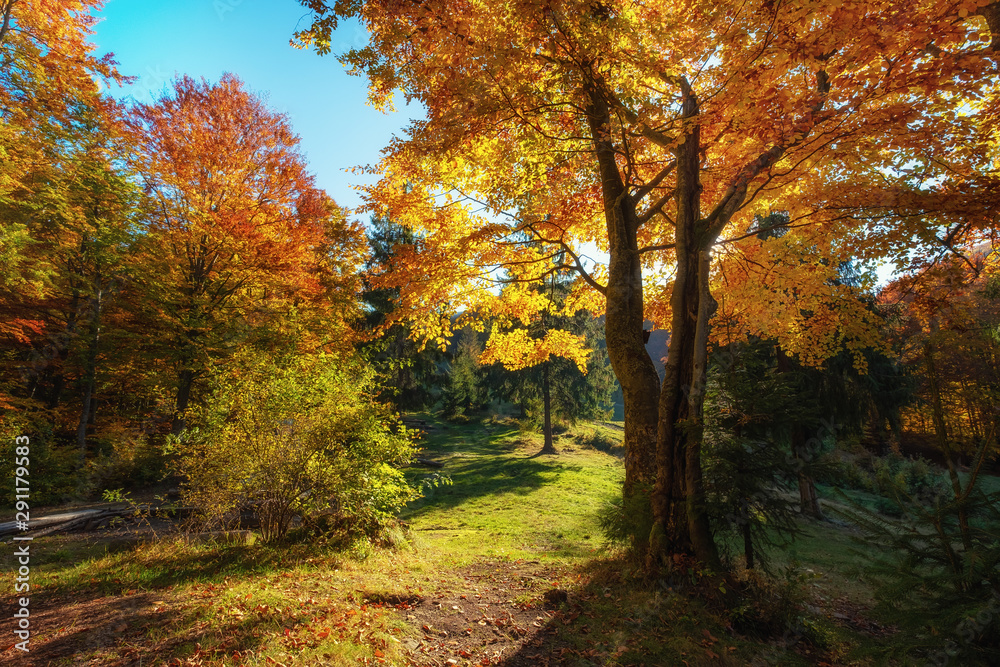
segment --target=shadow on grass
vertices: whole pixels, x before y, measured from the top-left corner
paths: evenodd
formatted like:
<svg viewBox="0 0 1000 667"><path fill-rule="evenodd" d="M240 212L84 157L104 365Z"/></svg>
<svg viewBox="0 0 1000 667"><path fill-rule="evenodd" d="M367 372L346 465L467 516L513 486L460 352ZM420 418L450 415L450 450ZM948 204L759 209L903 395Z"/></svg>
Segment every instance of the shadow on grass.
<svg viewBox="0 0 1000 667"><path fill-rule="evenodd" d="M101 544L82 545L74 549L63 549L47 557L43 548L39 550L39 563L52 573L61 564L65 564L67 570L58 574L59 580L45 584L45 590L58 594L71 593L76 600L121 594L133 590L157 590L193 582L216 583L232 578L258 577L278 573L297 565L310 556L332 556L321 548L298 545L258 545L200 546L164 541L127 549L110 550Z"/></svg>
<svg viewBox="0 0 1000 667"><path fill-rule="evenodd" d="M559 666L588 667L718 666L735 667L750 664L801 666L824 663L832 657L801 637L791 634L764 637L737 634L732 628L723 598L715 589L684 581L687 577L654 579L639 576L635 564L618 558L591 561L580 569L585 581L576 587L570 584L567 601L544 605L549 616L532 638L495 664L505 667L550 667Z"/></svg>
<svg viewBox="0 0 1000 667"><path fill-rule="evenodd" d="M277 609L259 604L256 597L231 599L224 596L231 585L243 582L256 582L285 573L309 556L336 559L323 549L294 546L199 546L162 542L129 550L107 551L104 544L64 544L60 550L45 555L45 543L38 544L38 564L52 578L32 592L32 631L30 660L17 663L28 665L75 665L85 658L97 664L151 664L158 659L174 657L215 661L257 651L274 642L288 643L288 649L299 649L316 641L295 642L280 633L283 627L306 625L318 609L300 608ZM189 590L188 595L197 601L193 607L179 606L169 590L193 583L203 585ZM0 653L0 664L13 655L23 658L19 651ZM216 619L206 623L204 613L219 610ZM10 599L0 602L12 607Z"/></svg>
<svg viewBox="0 0 1000 667"><path fill-rule="evenodd" d="M509 494L526 495L554 479L569 466L556 462L541 461L533 457L509 457L450 459L441 471L450 477L453 484L429 490L425 497L412 503L403 513L404 518L411 519L430 511L455 507L473 498Z"/></svg>
<svg viewBox="0 0 1000 667"><path fill-rule="evenodd" d="M158 593L151 592L113 598L80 599L77 595L72 600L36 609L32 617L33 634L29 656L19 656L18 665L76 665L86 660L99 664L150 664L164 658L220 659L260 649L264 641L264 632L277 630L283 621L294 622L301 620L295 615L272 618L256 615L248 616L239 621L218 624L210 629L196 623L196 619L176 608L163 608L157 604ZM12 657L8 650L0 659Z"/></svg>

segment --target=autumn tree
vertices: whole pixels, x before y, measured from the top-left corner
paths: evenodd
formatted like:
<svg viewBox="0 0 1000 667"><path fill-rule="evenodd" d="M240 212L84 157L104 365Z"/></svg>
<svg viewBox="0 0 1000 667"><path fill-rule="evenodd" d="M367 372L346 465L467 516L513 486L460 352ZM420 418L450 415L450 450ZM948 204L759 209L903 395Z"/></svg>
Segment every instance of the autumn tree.
<svg viewBox="0 0 1000 667"><path fill-rule="evenodd" d="M941 212L956 206L955 178L916 182L909 165L918 156L929 165L960 144L967 190L984 171L989 114L996 115L992 49L1000 48L997 5L965 0L908 5L832 0L680 3L664 0L648 3L531 0L512 4L435 0L401 5L395 2L337 3L303 0L315 19L296 39L325 53L339 18L359 19L370 32L370 44L340 56L354 72L369 76L371 103L391 107L397 90L426 107L428 114L388 147L368 196L372 208L427 236L428 242L395 277L420 334L432 339L451 333L447 309L511 319L542 307L542 297L528 290L505 290L501 300L492 288L499 266L514 272L527 283L561 264L578 272L577 304L604 313L608 354L624 394L626 495L649 494L654 521L649 535L635 536L651 568L671 553L692 553L711 565L719 561L705 509L701 459L702 417L710 322L727 287L719 258L756 244L753 215L787 210L792 231L766 250L780 253L791 244L816 248L817 261L776 272L789 287L781 300L811 314L807 322L769 317L779 310L746 287L726 306L739 307L790 351L816 361L839 341L861 350L873 336L854 324L843 334L831 313L845 291L828 280L842 259L904 254L914 238L933 238L943 219L928 215L899 216L902 192ZM649 320L671 332L663 384L643 346L643 323ZM608 257L606 264L586 258L591 243Z"/></svg>
<svg viewBox="0 0 1000 667"><path fill-rule="evenodd" d="M53 151L58 151L58 145L52 143L53 133L72 131L74 107L83 104L95 105L99 94L97 81L120 81L111 55L98 58L93 54L94 46L89 40L98 19L95 14L105 4L100 0L0 0L0 143L4 158L0 166L0 200L16 195L25 185L25 177L51 161Z"/></svg>
<svg viewBox="0 0 1000 667"><path fill-rule="evenodd" d="M94 0L5 0L0 3L0 156L0 206L4 210L0 220L0 298L4 303L5 316L0 321L0 336L17 345L31 344L46 332L46 322L27 306L48 297L51 276L49 259L36 251L45 244L34 236L33 213L52 209L54 192L49 186L67 172L63 169L88 129L79 124L81 114L103 115L106 105L100 100L97 81L120 81L111 56L99 58L93 54L94 45L88 41L97 18L92 14L104 4Z"/></svg>
<svg viewBox="0 0 1000 667"><path fill-rule="evenodd" d="M350 265L358 260L363 241L356 227L347 223L341 210L315 186L286 117L270 110L233 75L227 74L216 84L185 77L176 80L172 92L155 103L136 106L132 123L136 170L140 173L153 210L147 228L144 284L151 320L159 329L153 341L175 372L175 433L181 430L197 383L209 375L213 366L276 317L287 315L322 296L327 288L348 279Z"/></svg>
<svg viewBox="0 0 1000 667"><path fill-rule="evenodd" d="M20 413L30 412L67 443L74 432L80 460L86 453L87 430L94 417L95 391L100 379L97 367L103 344L100 331L119 284L134 217L135 189L116 157L122 154L116 105L100 95L101 85L122 81L111 56L97 57L90 39L102 3L91 0L56 1L14 0L0 2L0 173L0 313L0 346L6 359L0 401L11 400Z"/></svg>
<svg viewBox="0 0 1000 667"><path fill-rule="evenodd" d="M996 409L1000 388L1000 375L997 362L1000 349L1000 277L997 252L987 245L962 250L964 260L952 255L921 271L903 276L884 287L880 296L886 307L894 307L898 313L892 335L900 341L902 359L919 382L916 391L918 401L905 412L905 426L909 437L925 435L945 459L953 485L957 480L956 466L963 456L968 462L981 447L996 455L1000 422Z"/></svg>

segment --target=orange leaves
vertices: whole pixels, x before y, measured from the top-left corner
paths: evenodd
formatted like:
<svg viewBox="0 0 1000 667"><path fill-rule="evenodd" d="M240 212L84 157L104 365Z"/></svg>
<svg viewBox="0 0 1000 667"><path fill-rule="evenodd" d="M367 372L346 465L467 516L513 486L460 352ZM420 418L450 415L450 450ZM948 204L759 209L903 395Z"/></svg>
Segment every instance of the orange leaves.
<svg viewBox="0 0 1000 667"><path fill-rule="evenodd" d="M346 56L365 73L379 96L399 88L426 106L429 115L388 148L379 166L384 178L366 191L372 208L427 236L424 244L393 279L428 334L444 334L440 313L450 309L519 320L544 306L510 288L498 299L500 272L525 281L550 269L558 252L594 247L607 252L617 234L615 207L629 198L645 216L633 233L637 247L665 247L640 258L647 278L644 315L665 324L669 304L678 174L660 175L694 123L700 132L698 191L705 218L734 192L745 192L723 220L722 239L741 236L757 210L783 210L812 231L799 248L781 247L789 263L770 256L765 270L727 260L716 289L731 290L730 307L746 314L746 330L783 332L820 356L841 334L861 345L863 313L835 316L832 304L851 300L845 288L828 285L836 260L906 254L915 239L934 240L929 229L952 214L984 228L990 204L976 206L973 182L995 156L997 118L978 126L997 94L987 80L988 63L975 51L982 42L982 21L954 21L977 13L984 0L958 0L901 5L843 0L816 2L605 2L598 12L590 0L403 3L378 0L339 8L365 24L372 36L371 48ZM696 119L679 117L683 79L701 104ZM574 303L595 310L603 295L581 280ZM624 182L628 198L605 200L603 188L614 177ZM595 99L609 107L610 123L594 127ZM524 363L509 341L497 344L497 357ZM594 153L609 145L613 163L598 170ZM912 162L926 160L923 180L904 172ZM309 3L320 10L319 32L334 10L325 3ZM811 315L807 324L791 304L803 298ZM544 259L527 245L529 240L554 257ZM934 193L927 183L951 187ZM743 243L739 252L759 252Z"/></svg>
<svg viewBox="0 0 1000 667"><path fill-rule="evenodd" d="M3 120L0 135L0 199L28 183L24 181L28 171L51 163L51 159L44 156L45 145L59 141L57 134L72 133L74 105L97 107L101 105L95 79L116 80L120 78L110 57L97 58L93 55L94 45L88 41L96 20L93 15L104 4L99 0L7 0L0 3L0 97Z"/></svg>
<svg viewBox="0 0 1000 667"><path fill-rule="evenodd" d="M284 117L267 110L261 101L245 91L237 78L226 74L217 86L187 78L176 81L174 94L155 105L138 106L132 136L140 149L136 163L157 201L159 214L152 227L163 245L183 258L187 281L203 282L228 274L236 281L256 282L268 275L279 277L288 288L315 290L315 252L323 243L325 223L343 216L326 195L316 190L297 147L298 142Z"/></svg>
<svg viewBox="0 0 1000 667"><path fill-rule="evenodd" d="M765 242L749 239L719 258L717 297L720 305L714 334L719 341L730 342L751 336L778 340L784 350L808 365L818 365L844 347L855 352L856 363L863 364L859 351L866 348L882 349L886 342L879 335L880 320L862 299L861 285L844 284L837 261L829 259L831 249L814 246L798 234L791 233Z"/></svg>
<svg viewBox="0 0 1000 667"><path fill-rule="evenodd" d="M361 226L346 221L344 211L314 184L287 118L268 109L261 99L246 91L237 77L227 74L216 84L184 77L174 83L173 93L154 104L136 106L128 130L137 150L132 161L142 177L152 204L147 232L146 283L152 302L163 306L158 320L178 343L166 354L187 356L189 365L200 366L231 347L236 332L269 327L293 336L298 344L311 348L332 337L341 345L349 345L345 324L357 309L354 299L364 246ZM319 326L327 331L316 336L308 331Z"/></svg>

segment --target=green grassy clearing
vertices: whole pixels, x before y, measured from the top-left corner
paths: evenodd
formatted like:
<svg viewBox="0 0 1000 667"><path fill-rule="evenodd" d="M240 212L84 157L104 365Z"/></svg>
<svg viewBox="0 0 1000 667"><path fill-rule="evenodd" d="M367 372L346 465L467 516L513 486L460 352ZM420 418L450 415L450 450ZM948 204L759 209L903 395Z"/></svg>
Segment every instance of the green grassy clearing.
<svg viewBox="0 0 1000 667"><path fill-rule="evenodd" d="M523 660L558 647L557 665L810 665L822 659L850 662L850 651L870 640L831 620L843 599L866 603L866 589L847 573L855 558L848 551L851 532L832 524L807 524L803 538L774 560L780 566L799 564L809 604L818 605L815 613L802 616L797 631L783 637L733 633L719 595L686 585L685 577L648 582L628 562L603 549L596 518L599 508L618 493L623 472L620 460L600 450L622 436L614 425L583 425L556 438L557 456L538 456L542 439L506 423L434 424L423 443L425 456L443 462L453 484L432 489L403 512L409 539L393 551L360 546L341 552L322 544L227 546L161 542L118 551L71 536L38 540L33 547L33 595L39 604L36 640L55 646L84 645L82 652L52 657L52 664L132 664L179 659L206 665L409 664L406 648L420 638L421 630L384 602L461 592L464 568L483 563L538 563L554 572L552 580L535 579L510 594L513 604L539 605L542 593L558 584L572 595L540 628L549 643L524 650ZM406 472L415 483L436 471L414 467ZM99 640L93 634L107 625L115 631ZM8 570L3 586L13 585Z"/></svg>

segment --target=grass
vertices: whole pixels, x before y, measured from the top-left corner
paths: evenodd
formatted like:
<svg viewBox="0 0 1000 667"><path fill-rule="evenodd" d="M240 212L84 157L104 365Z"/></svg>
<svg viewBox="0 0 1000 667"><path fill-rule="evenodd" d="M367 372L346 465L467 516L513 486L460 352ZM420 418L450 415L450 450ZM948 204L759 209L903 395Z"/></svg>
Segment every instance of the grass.
<svg viewBox="0 0 1000 667"><path fill-rule="evenodd" d="M867 590L847 572L856 560L849 550L850 531L836 525L807 523L801 540L775 559L781 567L797 565L806 580L800 588L817 612L798 615L800 632L783 636L732 633L723 593L691 586L685 576L648 582L632 564L604 548L597 523L597 511L619 492L624 469L614 453L622 433L614 424L582 424L556 438L557 456L540 456L541 438L508 421L445 425L430 418L423 456L442 462L451 484L434 487L402 511L409 539L392 551L357 545L344 552L323 544L227 546L166 541L119 550L71 536L40 539L31 546L35 641L77 652L51 655L52 664L131 664L177 660L206 665L311 664L407 664L405 648L422 639L421 629L392 607L392 601L444 595L470 586L462 574L475 565L535 563L553 578L522 577L524 585L510 591L511 604L529 607L556 584L570 591L572 602L547 615L539 634L567 665L810 665L822 659L842 658L869 639L835 624L830 617L839 602L868 603ZM438 471L413 467L406 473L415 484ZM113 635L94 640L97 626L113 628ZM526 645L523 665L538 662ZM7 571L2 585L11 591L13 574Z"/></svg>
<svg viewBox="0 0 1000 667"><path fill-rule="evenodd" d="M524 434L513 424L450 426L427 441L426 447L444 466L453 483L437 489L402 512L414 533L416 547L446 552L451 565L460 566L481 558L532 559L554 560L563 563L592 557L600 545L596 516L600 507L618 492L623 473L620 461L608 455L576 445L573 436L556 438L555 445L561 453L556 456L538 456L542 441L535 435ZM413 481L418 483L422 473L414 473Z"/></svg>

